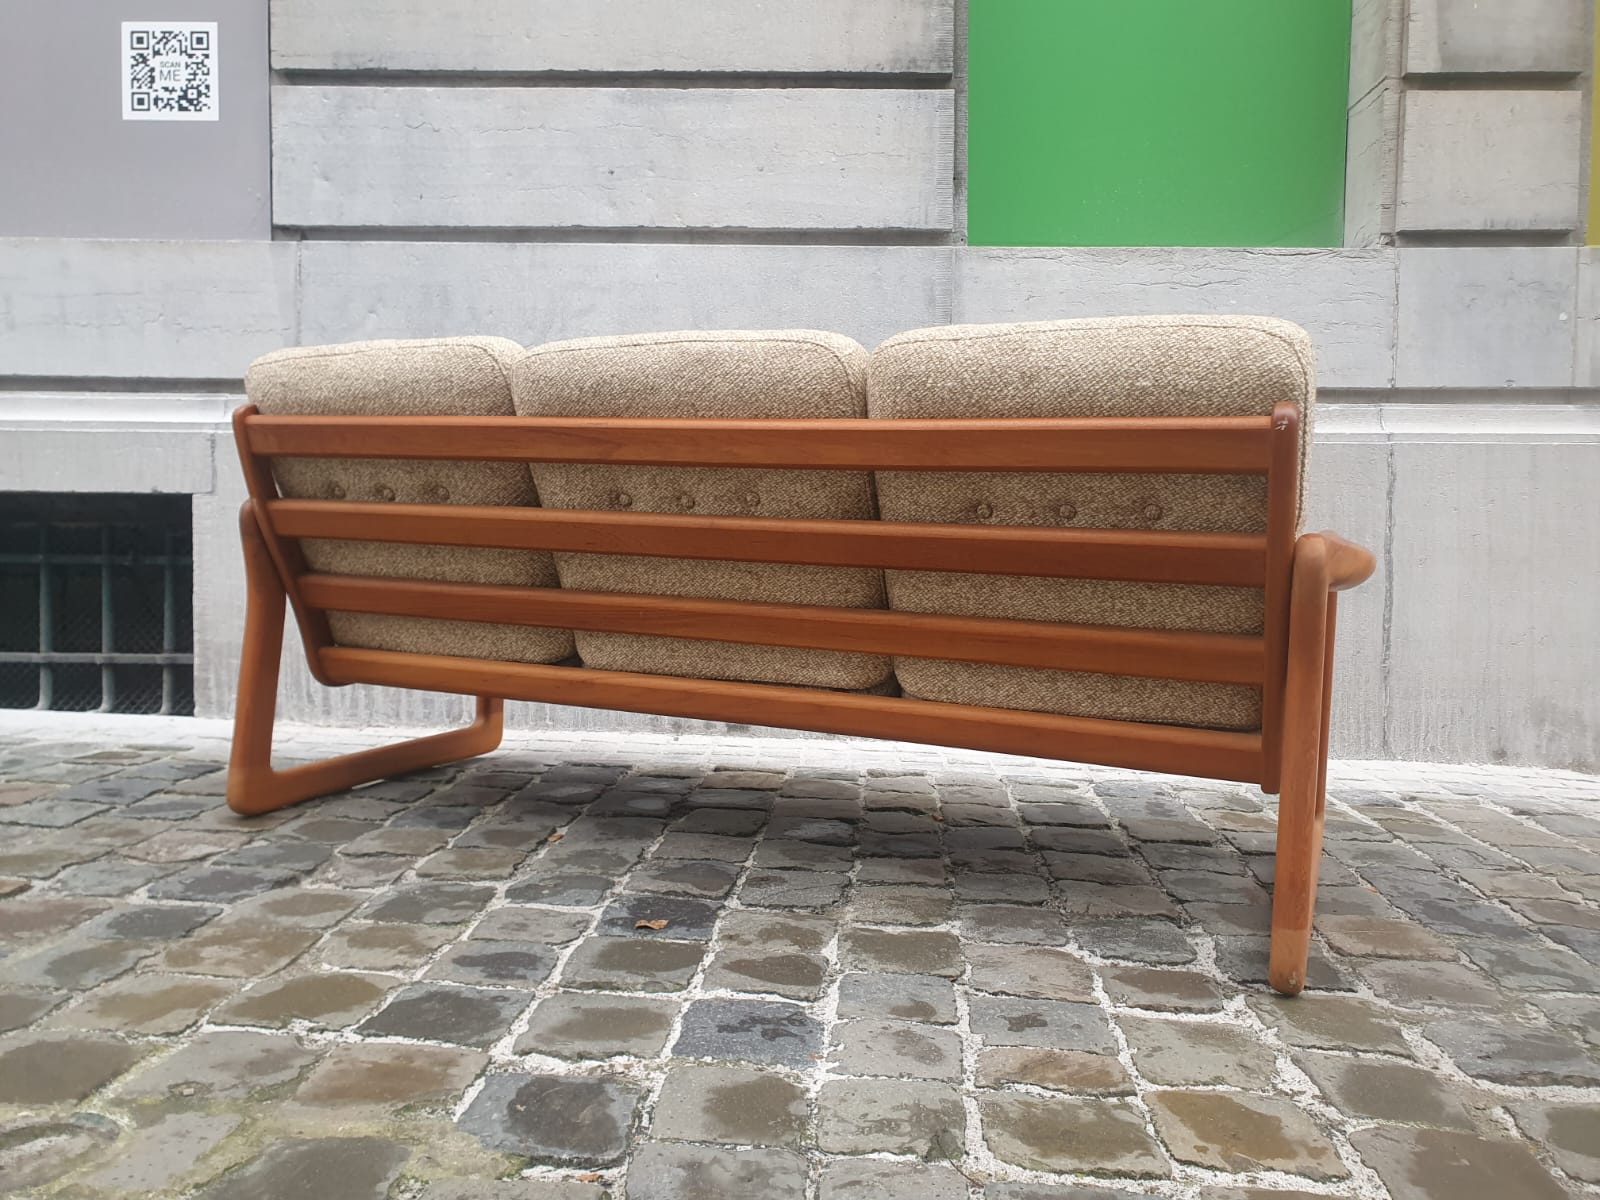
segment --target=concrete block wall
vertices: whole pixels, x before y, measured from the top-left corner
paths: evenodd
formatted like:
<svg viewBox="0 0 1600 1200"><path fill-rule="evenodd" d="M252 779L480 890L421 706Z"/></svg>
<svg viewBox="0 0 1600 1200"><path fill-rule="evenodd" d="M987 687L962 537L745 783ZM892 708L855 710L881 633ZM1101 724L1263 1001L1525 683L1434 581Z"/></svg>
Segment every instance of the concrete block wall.
<svg viewBox="0 0 1600 1200"><path fill-rule="evenodd" d="M243 494L225 422L252 357L284 344L481 331L525 342L647 328L805 326L839 329L869 345L915 325L1122 313L1269 312L1302 322L1317 340L1322 383L1308 526L1337 528L1380 552L1380 577L1344 600L1334 749L1342 755L1600 766L1600 541L1592 532L1600 469L1600 263L1581 244L1583 113L1590 73L1586 3L1355 0L1346 246L1322 250L970 248L963 244L959 0L618 0L599 23L590 9L548 0L483 0L471 6L404 0L274 0L270 12L272 237L253 241L24 237L0 198L0 490L167 490L194 495L198 705L210 716L231 712L242 603L235 514ZM293 665L282 684L287 716L361 724L446 722L466 714L457 700L369 689L321 690ZM677 727L671 720L544 706L516 706L515 722L608 729Z"/></svg>

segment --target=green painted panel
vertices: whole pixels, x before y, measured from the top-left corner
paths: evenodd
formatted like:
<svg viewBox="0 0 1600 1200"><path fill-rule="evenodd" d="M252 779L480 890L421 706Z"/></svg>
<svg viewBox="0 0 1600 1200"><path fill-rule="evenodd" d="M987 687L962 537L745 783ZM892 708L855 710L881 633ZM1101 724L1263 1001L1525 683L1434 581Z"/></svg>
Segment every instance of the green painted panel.
<svg viewBox="0 0 1600 1200"><path fill-rule="evenodd" d="M973 245L1093 245L1328 246L1341 245L1351 0L970 0L969 32L968 235Z"/></svg>

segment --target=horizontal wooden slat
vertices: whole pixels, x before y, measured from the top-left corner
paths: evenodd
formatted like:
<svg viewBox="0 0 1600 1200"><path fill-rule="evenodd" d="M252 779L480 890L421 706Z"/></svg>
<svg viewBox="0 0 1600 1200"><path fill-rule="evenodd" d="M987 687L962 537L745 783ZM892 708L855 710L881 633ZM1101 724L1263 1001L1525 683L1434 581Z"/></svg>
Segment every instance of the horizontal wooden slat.
<svg viewBox="0 0 1600 1200"><path fill-rule="evenodd" d="M273 88L273 219L282 226L385 227L896 229L949 231L952 221L953 95L945 90L818 88L614 88L338 87L304 85Z"/></svg>
<svg viewBox="0 0 1600 1200"><path fill-rule="evenodd" d="M840 469L1238 473L1265 473L1270 426L1268 417L1101 419L931 420L773 420L495 417L369 417L253 415L244 422L253 452L263 455L480 460L675 466Z"/></svg>
<svg viewBox="0 0 1600 1200"><path fill-rule="evenodd" d="M267 525L279 536L648 556L1175 583L1260 586L1264 579L1264 538L1252 535L1109 530L1068 530L1015 527L697 516L489 507L414 505L278 499L265 504Z"/></svg>
<svg viewBox="0 0 1600 1200"><path fill-rule="evenodd" d="M948 73L952 66L953 18L951 0L806 0L605 0L603 8L567 0L475 0L469 9L429 0L271 0L272 65L281 70L478 71L523 72L869 72Z"/></svg>
<svg viewBox="0 0 1600 1200"><path fill-rule="evenodd" d="M1261 747L1260 735L1113 721L807 689L603 671L590 668L547 666L333 647L320 651L321 666L329 680L479 695L898 740L1250 782L1259 778Z"/></svg>
<svg viewBox="0 0 1600 1200"><path fill-rule="evenodd" d="M810 606L312 574L298 581L303 602L323 609L784 646L1259 686L1263 676L1263 646L1260 637L1163 631Z"/></svg>

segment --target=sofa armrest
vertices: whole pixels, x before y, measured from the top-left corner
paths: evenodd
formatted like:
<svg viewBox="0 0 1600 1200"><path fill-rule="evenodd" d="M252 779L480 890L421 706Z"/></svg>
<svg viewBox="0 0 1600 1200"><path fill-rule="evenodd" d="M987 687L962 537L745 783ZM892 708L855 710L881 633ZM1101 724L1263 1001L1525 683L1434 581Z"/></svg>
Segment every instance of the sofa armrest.
<svg viewBox="0 0 1600 1200"><path fill-rule="evenodd" d="M1334 592L1347 590L1360 585L1371 577L1376 567L1376 559L1371 551L1328 530L1303 536L1321 539L1325 547L1329 590Z"/></svg>

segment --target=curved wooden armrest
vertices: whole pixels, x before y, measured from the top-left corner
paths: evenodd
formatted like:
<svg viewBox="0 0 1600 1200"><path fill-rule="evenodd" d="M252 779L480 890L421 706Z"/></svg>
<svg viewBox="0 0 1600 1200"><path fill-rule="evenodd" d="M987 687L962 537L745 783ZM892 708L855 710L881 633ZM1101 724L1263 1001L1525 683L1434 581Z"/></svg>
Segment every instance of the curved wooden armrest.
<svg viewBox="0 0 1600 1200"><path fill-rule="evenodd" d="M1360 585L1371 577L1376 567L1376 559L1371 551L1330 531L1322 531L1302 536L1319 538L1325 545L1329 590L1335 592L1349 589Z"/></svg>

